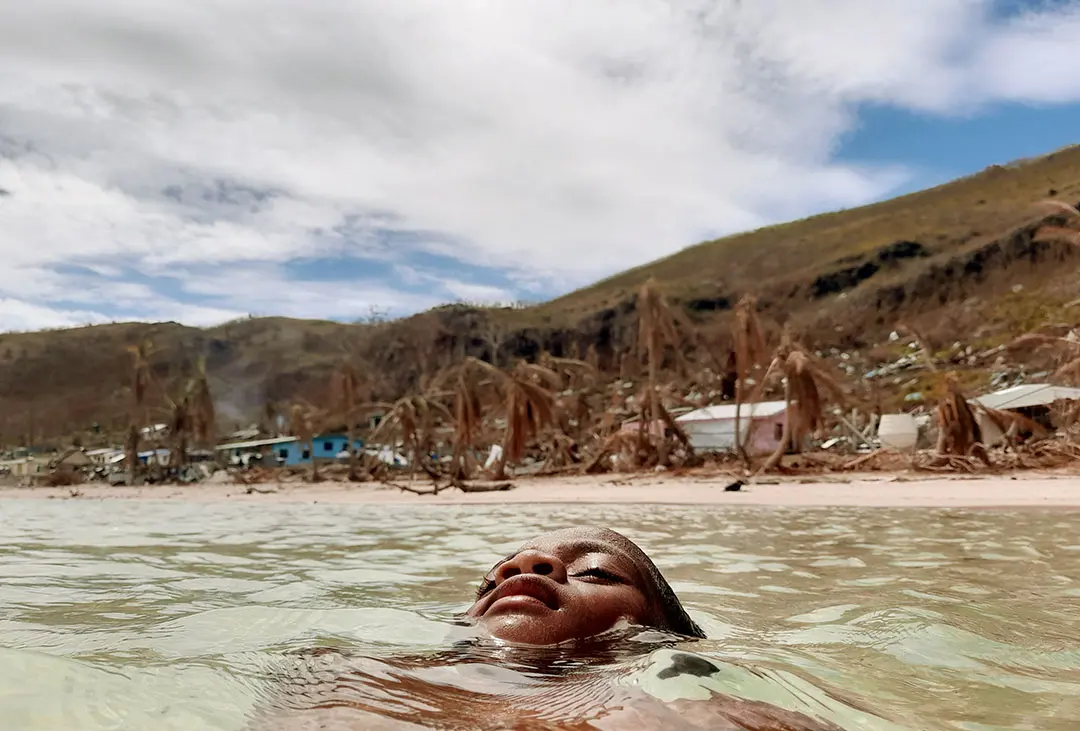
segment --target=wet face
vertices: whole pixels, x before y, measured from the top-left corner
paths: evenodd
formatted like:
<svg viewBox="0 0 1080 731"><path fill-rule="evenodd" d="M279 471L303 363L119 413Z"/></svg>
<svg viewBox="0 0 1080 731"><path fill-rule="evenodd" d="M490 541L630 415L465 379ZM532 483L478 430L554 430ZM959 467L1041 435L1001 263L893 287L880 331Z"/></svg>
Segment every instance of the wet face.
<svg viewBox="0 0 1080 731"><path fill-rule="evenodd" d="M476 602L467 613L481 629L499 639L528 645L547 645L594 636L610 629L622 619L644 625L654 619L644 588L644 578L632 558L614 544L586 531L571 529L541 536L495 566L485 577Z"/></svg>

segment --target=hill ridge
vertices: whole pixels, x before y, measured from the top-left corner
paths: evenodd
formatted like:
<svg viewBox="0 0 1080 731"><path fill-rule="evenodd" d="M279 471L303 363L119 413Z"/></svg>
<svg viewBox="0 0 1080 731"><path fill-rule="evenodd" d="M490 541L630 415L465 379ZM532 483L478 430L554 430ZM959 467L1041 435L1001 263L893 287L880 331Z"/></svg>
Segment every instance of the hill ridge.
<svg viewBox="0 0 1080 731"><path fill-rule="evenodd" d="M728 310L742 293L754 293L768 322L793 324L814 347L864 352L868 359L900 320L912 322L938 344L969 338L989 347L1044 323L1072 323L1068 304L1080 296L1080 284L1073 275L1078 251L1069 244L1034 240L1040 215L1032 205L1045 198L1080 201L1080 146L1069 146L1033 159L991 166L978 173L883 201L743 232L698 244L533 307L490 309L454 304L383 323L353 324L275 316L237 320L205 329L174 323L114 323L61 330L0 334L0 444L47 440L85 431L95 422L105 430L120 428L127 420L128 347L148 338L162 349L153 366L164 383L179 377L205 354L220 413L227 422L248 423L258 418L266 402L326 398L331 370L349 353L362 364L376 396L390 398L413 388L423 376L466 354L500 361L534 357L542 350L575 357L594 344L602 365L613 370L635 339L634 297L649 277L715 340L722 341Z"/></svg>

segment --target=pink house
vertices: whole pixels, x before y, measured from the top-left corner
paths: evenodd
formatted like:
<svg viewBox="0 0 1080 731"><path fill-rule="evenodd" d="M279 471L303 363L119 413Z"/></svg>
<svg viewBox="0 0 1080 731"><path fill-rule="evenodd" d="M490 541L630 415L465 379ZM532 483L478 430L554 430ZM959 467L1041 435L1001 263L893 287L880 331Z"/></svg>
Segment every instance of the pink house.
<svg viewBox="0 0 1080 731"><path fill-rule="evenodd" d="M723 404L702 408L685 414L675 419L687 434L695 451L735 451L735 404ZM746 449L753 454L771 454L782 441L784 425L787 417L787 405L785 401L769 401L742 405L740 412L740 431L744 440L750 434Z"/></svg>

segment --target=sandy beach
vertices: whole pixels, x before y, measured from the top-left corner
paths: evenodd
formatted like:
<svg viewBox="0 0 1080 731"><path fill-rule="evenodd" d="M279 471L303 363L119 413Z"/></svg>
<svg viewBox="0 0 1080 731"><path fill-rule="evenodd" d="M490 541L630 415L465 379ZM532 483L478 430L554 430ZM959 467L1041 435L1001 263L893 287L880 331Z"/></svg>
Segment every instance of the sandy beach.
<svg viewBox="0 0 1080 731"><path fill-rule="evenodd" d="M445 489L437 495L417 495L381 484L316 483L264 483L252 486L227 483L214 483L186 486L169 485L134 487L87 484L79 486L73 498L71 488L0 488L0 499L154 499L195 501L292 502L344 504L455 505L479 504L602 503L783 507L935 507L980 508L1080 508L1080 476L1048 472L985 476L891 475L882 473L836 477L799 478L788 482L774 480L746 485L738 492L723 491L731 476L613 475L514 479L514 489L498 492L464 493L456 489ZM431 485L417 482L414 487L425 490Z"/></svg>

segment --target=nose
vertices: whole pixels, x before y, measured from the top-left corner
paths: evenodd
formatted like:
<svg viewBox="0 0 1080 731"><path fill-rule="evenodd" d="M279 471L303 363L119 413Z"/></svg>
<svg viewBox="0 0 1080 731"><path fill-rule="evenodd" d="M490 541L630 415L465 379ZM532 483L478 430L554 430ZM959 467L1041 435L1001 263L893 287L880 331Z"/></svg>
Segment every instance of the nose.
<svg viewBox="0 0 1080 731"><path fill-rule="evenodd" d="M567 572L565 564L557 557L546 553L530 549L519 553L499 566L496 572L496 582L500 583L513 576L521 574L534 574L546 576L559 583L565 583L567 579Z"/></svg>

